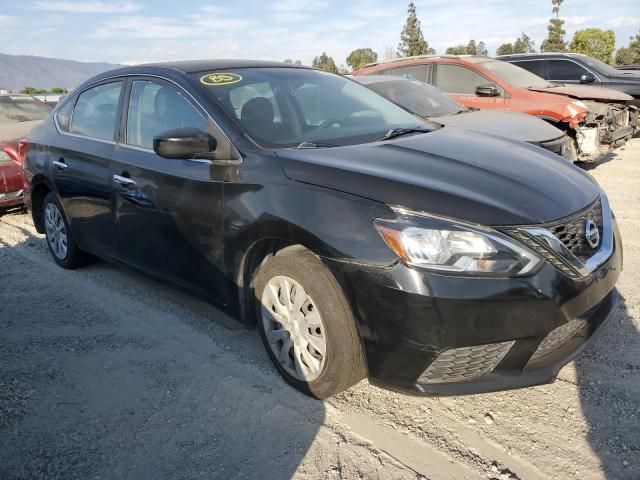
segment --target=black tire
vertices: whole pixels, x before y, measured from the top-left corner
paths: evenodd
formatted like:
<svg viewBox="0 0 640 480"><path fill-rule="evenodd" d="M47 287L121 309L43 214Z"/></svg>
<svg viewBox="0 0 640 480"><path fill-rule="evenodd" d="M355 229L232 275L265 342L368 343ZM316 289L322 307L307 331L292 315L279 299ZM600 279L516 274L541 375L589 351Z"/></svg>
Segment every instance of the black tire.
<svg viewBox="0 0 640 480"><path fill-rule="evenodd" d="M343 391L364 378L366 374L362 347L355 320L341 287L331 273L313 253L300 246L294 246L282 250L267 260L259 270L255 282L256 309L258 329L265 348L274 365L288 383L307 395L320 399L324 399ZM324 365L318 377L312 381L300 380L289 373L281 364L268 342L263 319L262 298L265 288L271 279L279 276L286 276L299 283L311 298L320 314L325 332L326 350Z"/></svg>
<svg viewBox="0 0 640 480"><path fill-rule="evenodd" d="M66 253L63 255L58 255L54 250L48 229L45 233L48 247L55 262L60 266L66 269L74 269L88 264L93 258L91 255L81 250L77 245L75 241L67 219L63 209L55 193L49 192L44 198L42 206L43 224L46 224L47 207L50 203L59 213L64 224L66 239Z"/></svg>

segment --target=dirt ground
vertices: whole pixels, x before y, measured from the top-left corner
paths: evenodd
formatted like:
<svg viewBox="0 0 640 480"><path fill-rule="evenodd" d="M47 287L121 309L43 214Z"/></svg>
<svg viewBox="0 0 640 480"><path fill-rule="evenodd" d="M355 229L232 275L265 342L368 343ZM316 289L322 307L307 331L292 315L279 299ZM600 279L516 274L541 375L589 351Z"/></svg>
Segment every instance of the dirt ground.
<svg viewBox="0 0 640 480"><path fill-rule="evenodd" d="M254 478L277 479L355 478L502 479L640 479L640 139L636 141L589 171L607 191L623 234L626 267L619 285L624 302L598 339L577 360L564 368L554 384L521 390L462 397L422 398L405 396L371 386L365 381L327 402L316 402L289 388L274 371L255 332L247 330L193 296L128 270L100 262L76 271L63 271L52 262L43 237L36 233L26 213L0 216L0 479L62 478L67 479Z"/></svg>

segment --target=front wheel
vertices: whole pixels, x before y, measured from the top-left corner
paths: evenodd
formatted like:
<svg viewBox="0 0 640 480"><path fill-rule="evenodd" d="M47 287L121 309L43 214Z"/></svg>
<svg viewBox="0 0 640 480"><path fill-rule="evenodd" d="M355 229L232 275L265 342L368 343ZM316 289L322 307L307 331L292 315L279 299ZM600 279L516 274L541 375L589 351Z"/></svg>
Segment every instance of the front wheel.
<svg viewBox="0 0 640 480"><path fill-rule="evenodd" d="M326 398L342 391L364 378L365 372L362 349L355 322L344 294L332 274L313 253L301 247L288 247L265 262L258 274L255 288L260 335L271 360L287 382L305 394L321 399Z"/></svg>
<svg viewBox="0 0 640 480"><path fill-rule="evenodd" d="M91 256L78 248L62 208L56 196L53 192L49 192L44 199L42 208L47 244L52 255L57 264L64 268L73 269L83 265L87 263L91 260Z"/></svg>

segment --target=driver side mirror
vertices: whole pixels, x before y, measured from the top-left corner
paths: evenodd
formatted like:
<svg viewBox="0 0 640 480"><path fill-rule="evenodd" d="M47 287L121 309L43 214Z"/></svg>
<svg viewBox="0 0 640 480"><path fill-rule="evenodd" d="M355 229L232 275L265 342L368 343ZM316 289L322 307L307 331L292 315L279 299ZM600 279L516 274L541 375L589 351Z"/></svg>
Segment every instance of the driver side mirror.
<svg viewBox="0 0 640 480"><path fill-rule="evenodd" d="M497 85L492 83L488 83L490 84L485 84L477 86L476 91L476 95L482 97L495 97L500 95Z"/></svg>
<svg viewBox="0 0 640 480"><path fill-rule="evenodd" d="M171 159L213 159L215 151L217 147L217 141L213 136L196 128L189 127L170 130L153 138L153 149L156 154L164 158Z"/></svg>
<svg viewBox="0 0 640 480"><path fill-rule="evenodd" d="M582 74L580 77L580 83L592 83L596 81L596 79L594 75L590 73L585 73L587 74Z"/></svg>

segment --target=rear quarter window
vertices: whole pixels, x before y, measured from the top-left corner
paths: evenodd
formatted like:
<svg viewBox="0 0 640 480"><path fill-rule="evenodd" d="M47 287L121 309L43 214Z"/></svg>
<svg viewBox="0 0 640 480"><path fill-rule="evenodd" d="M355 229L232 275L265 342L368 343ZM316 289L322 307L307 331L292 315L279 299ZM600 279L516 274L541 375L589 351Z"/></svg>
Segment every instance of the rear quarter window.
<svg viewBox="0 0 640 480"><path fill-rule="evenodd" d="M71 116L75 102L75 98L71 98L60 107L55 114L55 116L59 129L65 132L69 132L70 125L71 121Z"/></svg>

